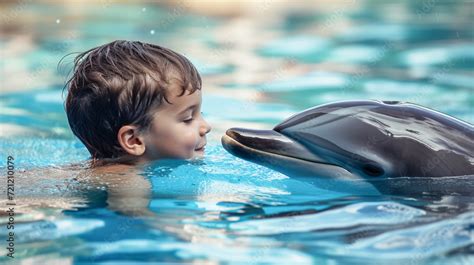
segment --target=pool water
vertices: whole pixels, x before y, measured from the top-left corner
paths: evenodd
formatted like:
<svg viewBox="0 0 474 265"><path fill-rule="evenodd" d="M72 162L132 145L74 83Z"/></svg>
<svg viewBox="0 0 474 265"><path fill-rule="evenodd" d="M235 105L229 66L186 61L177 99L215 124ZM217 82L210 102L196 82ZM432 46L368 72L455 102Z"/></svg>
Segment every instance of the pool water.
<svg viewBox="0 0 474 265"><path fill-rule="evenodd" d="M98 5L81 6L56 4L14 3L3 7L6 29L0 40L2 59L0 106L0 146L3 161L9 154L15 158L16 176L15 259L34 264L54 263L63 264L136 264L150 262L224 264L474 264L474 196L442 196L422 192L416 197L386 196L365 183L347 182L334 189L316 175L314 180L294 178L232 156L220 146L220 136L230 127L269 128L291 115L312 106L337 100L372 99L409 101L447 113L470 123L474 123L474 51L473 4L466 1L418 1L380 2L355 0L324 8L311 5L306 8L282 8L279 3L263 3L250 12L237 16L222 17L196 12L185 3L174 6L158 6L147 3L131 4L103 1ZM72 57L56 70L56 64L67 53L80 51L116 39L135 39L168 46L189 56L201 72L203 79L203 113L213 127L204 159L194 161L160 161L146 166L140 174L129 180L127 172L99 177L91 175L81 166L66 167L88 159L88 151L70 132L62 105L64 96L62 89ZM1 215L1 237L6 239L8 216ZM8 261L6 248L1 246L0 262ZM6 195L2 195L1 209L6 209Z"/></svg>

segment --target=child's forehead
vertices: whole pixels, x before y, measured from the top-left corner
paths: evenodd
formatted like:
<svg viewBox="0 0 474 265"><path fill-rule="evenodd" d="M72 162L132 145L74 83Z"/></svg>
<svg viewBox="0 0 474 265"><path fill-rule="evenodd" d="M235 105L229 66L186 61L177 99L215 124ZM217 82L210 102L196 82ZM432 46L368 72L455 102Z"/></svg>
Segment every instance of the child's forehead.
<svg viewBox="0 0 474 265"><path fill-rule="evenodd" d="M197 89L193 91L187 90L184 91L184 95L182 89L178 90L179 89L175 89L168 94L167 98L170 103L164 102L162 107L172 112L180 112L192 106L200 105L202 100L201 91Z"/></svg>

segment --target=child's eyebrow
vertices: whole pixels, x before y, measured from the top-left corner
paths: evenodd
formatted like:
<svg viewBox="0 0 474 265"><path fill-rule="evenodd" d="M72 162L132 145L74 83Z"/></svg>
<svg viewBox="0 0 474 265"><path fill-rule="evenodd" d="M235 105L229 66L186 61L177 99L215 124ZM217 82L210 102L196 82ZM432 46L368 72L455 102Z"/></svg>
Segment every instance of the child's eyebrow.
<svg viewBox="0 0 474 265"><path fill-rule="evenodd" d="M190 110L197 108L199 105L200 104L195 104L193 105L192 105L188 107L184 110L178 113L178 115L180 115Z"/></svg>

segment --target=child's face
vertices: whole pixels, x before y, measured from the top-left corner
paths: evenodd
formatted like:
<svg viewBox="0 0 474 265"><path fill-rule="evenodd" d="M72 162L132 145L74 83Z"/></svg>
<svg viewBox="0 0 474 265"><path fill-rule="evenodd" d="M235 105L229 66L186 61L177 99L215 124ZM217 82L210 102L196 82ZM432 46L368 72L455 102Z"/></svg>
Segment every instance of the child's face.
<svg viewBox="0 0 474 265"><path fill-rule="evenodd" d="M181 92L178 88L172 88L167 97L171 104L164 101L157 111L154 115L149 130L143 133L145 147L145 151L144 155L147 160L153 160L165 158L186 159L204 156L204 147L207 143L206 139L206 135L211 129L210 125L203 118L201 112L201 106L202 98L201 91L197 90L191 94L187 90L183 96L178 96Z"/></svg>

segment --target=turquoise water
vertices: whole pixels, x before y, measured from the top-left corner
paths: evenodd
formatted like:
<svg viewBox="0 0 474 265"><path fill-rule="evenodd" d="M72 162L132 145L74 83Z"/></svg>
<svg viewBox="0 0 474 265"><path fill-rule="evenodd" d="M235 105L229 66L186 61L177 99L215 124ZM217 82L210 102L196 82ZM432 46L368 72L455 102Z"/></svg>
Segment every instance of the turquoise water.
<svg viewBox="0 0 474 265"><path fill-rule="evenodd" d="M367 264L472 264L474 260L474 203L472 197L444 196L423 193L416 197L385 196L363 183L345 183L337 189L329 188L324 181L293 178L232 156L220 146L220 137L228 127L269 128L289 116L311 106L336 100L371 99L409 101L433 108L473 123L474 45L473 4L465 1L403 1L396 3L369 1L346 1L349 5L326 4L326 8L316 10L312 5L299 11L291 8L278 9L273 2L258 4L252 12L234 17L217 17L195 12L185 4L169 7L146 4L123 4L103 0L100 5L76 6L25 4L14 3L4 8L6 31L0 40L2 59L0 115L2 160L8 155L15 156L17 202L15 259L38 264L54 262L80 264L92 263L131 264L150 262L176 263L269 264ZM164 161L150 165L126 187L110 180L121 175L98 178L86 174L78 167L61 170L63 166L88 159L88 152L69 130L63 108L62 87L72 56L57 70L57 62L67 53L80 51L115 39L135 39L168 46L189 56L200 70L204 81L203 112L213 127L204 159L197 161ZM114 191L122 189L122 200L114 201ZM7 261L5 248L1 246L1 262ZM145 183L144 193L139 197L135 193ZM7 232L2 224L1 235L3 242ZM6 225L7 217L1 216L0 221ZM2 210L7 201L2 197Z"/></svg>

